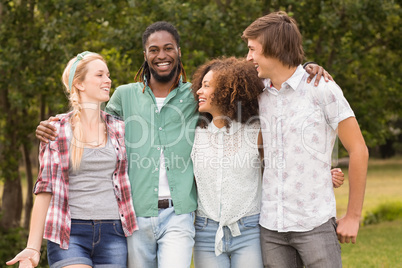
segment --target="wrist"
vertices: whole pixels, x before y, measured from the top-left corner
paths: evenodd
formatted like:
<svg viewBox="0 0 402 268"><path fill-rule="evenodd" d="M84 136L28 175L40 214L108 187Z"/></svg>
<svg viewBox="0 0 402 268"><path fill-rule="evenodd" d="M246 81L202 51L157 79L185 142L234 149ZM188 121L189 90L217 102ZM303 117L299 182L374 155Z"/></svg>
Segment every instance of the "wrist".
<svg viewBox="0 0 402 268"><path fill-rule="evenodd" d="M317 63L313 61L311 61L304 63L303 66L304 70L309 64L317 64Z"/></svg>
<svg viewBox="0 0 402 268"><path fill-rule="evenodd" d="M33 247L26 246L28 247L24 248L30 250L34 251L40 255L41 255L40 248L39 250Z"/></svg>
<svg viewBox="0 0 402 268"><path fill-rule="evenodd" d="M352 220L360 221L361 218L361 214L357 213L346 213L345 217L346 217Z"/></svg>

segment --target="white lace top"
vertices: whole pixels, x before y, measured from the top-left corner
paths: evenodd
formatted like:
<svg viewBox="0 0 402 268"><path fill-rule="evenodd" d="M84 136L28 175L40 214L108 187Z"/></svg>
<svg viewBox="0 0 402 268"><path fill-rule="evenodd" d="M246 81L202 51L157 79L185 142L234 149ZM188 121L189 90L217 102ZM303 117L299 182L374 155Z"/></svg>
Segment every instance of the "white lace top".
<svg viewBox="0 0 402 268"><path fill-rule="evenodd" d="M198 194L198 203L197 216L206 217L220 223L215 239L215 251L216 255L221 254L222 250L223 226L229 227L233 236L241 235L237 222L242 217L258 214L260 211L261 189L261 163L257 145L259 130L260 132L260 123L244 124L233 121L229 130L225 127L219 129L211 122L208 127L203 129L199 127L196 128L194 144L191 155L194 165L194 171Z"/></svg>

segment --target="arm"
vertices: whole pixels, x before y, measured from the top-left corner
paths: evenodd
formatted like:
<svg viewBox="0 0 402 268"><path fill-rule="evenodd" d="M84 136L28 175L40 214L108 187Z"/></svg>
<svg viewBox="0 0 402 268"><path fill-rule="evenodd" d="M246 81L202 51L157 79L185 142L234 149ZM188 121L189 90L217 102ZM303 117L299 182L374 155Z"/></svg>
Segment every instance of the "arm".
<svg viewBox="0 0 402 268"><path fill-rule="evenodd" d="M356 239L359 227L360 219L362 210L365 191L366 180L368 161L368 150L360 130L358 123L354 117L349 117L338 124L338 135L343 145L348 152L350 157L349 166L349 200L346 215L338 220L338 225L337 230L338 238L341 243L350 243L348 242L356 243Z"/></svg>
<svg viewBox="0 0 402 268"><path fill-rule="evenodd" d="M32 216L31 220L30 229L27 245L27 247L18 254L11 260L5 263L8 265L11 265L17 263L15 262L20 262L20 265L24 265L24 267L35 267L38 265L40 258L40 252L46 217L51 198L51 193L42 193L38 194L35 200L32 212Z"/></svg>
<svg viewBox="0 0 402 268"><path fill-rule="evenodd" d="M35 133L38 140L39 139L41 142L48 143L50 139L51 140L53 141L57 135L56 129L52 124L51 126L50 122L59 120L59 118L55 117L51 117L47 120L39 122L41 123L37 126L37 128Z"/></svg>
<svg viewBox="0 0 402 268"><path fill-rule="evenodd" d="M307 78L307 84L308 82L309 84L316 74L317 75L314 86L318 86L321 76L324 76L325 81L328 82L329 80L334 81L332 77L324 68L313 62L308 62L303 65L303 66L307 73L311 75Z"/></svg>

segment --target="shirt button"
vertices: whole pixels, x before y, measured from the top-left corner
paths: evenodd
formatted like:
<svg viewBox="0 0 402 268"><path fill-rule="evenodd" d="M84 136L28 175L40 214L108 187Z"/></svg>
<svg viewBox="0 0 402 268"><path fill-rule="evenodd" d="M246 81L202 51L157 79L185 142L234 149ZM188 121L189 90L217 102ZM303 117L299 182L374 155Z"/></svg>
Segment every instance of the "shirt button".
<svg viewBox="0 0 402 268"><path fill-rule="evenodd" d="M158 190L158 188L155 188L154 191L157 192Z"/></svg>
<svg viewBox="0 0 402 268"><path fill-rule="evenodd" d="M162 127L159 127L159 130L162 130Z"/></svg>
<svg viewBox="0 0 402 268"><path fill-rule="evenodd" d="M114 173L114 176L117 176L117 173Z"/></svg>
<svg viewBox="0 0 402 268"><path fill-rule="evenodd" d="M160 147L157 147L157 150L160 150Z"/></svg>
<svg viewBox="0 0 402 268"><path fill-rule="evenodd" d="M158 171L158 168L155 168L155 171Z"/></svg>
<svg viewBox="0 0 402 268"><path fill-rule="evenodd" d="M180 102L181 103L184 101L181 99Z"/></svg>
<svg viewBox="0 0 402 268"><path fill-rule="evenodd" d="M156 109L155 112L156 113L160 112Z"/></svg>

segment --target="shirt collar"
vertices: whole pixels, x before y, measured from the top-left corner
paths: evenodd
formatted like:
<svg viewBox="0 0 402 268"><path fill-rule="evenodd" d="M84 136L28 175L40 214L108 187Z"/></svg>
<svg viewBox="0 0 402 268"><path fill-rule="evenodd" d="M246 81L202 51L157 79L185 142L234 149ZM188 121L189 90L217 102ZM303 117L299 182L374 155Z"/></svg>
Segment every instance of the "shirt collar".
<svg viewBox="0 0 402 268"><path fill-rule="evenodd" d="M238 131L241 127L242 124L239 122L232 120L230 124L230 127L228 128L225 126L221 128L219 128L215 125L213 121L208 125L208 131L214 134L221 132L222 132L228 135L232 135Z"/></svg>
<svg viewBox="0 0 402 268"><path fill-rule="evenodd" d="M282 88L291 88L295 91L302 80L306 72L302 66L303 65L299 65L296 70L291 77L282 84ZM265 86L263 90L265 91L267 89L271 89L272 87L271 79L267 78L262 80Z"/></svg>

